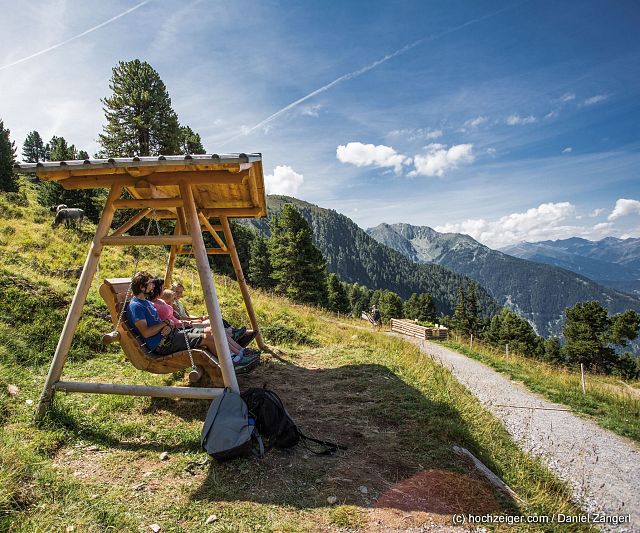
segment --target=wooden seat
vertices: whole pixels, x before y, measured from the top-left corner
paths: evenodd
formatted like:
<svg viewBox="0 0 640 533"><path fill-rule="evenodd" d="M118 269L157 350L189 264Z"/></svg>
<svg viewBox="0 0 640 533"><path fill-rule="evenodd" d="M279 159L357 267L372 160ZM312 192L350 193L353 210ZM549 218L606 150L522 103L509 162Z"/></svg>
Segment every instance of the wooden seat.
<svg viewBox="0 0 640 533"><path fill-rule="evenodd" d="M187 350L163 356L154 354L148 350L144 344L144 339L134 334L124 316L118 328L119 342L125 355L134 367L138 369L158 374L166 374L192 367ZM105 279L100 287L99 292L108 307L114 327L117 323L130 283L130 278ZM192 355L195 364L201 366L209 376L216 387L224 387L221 370L216 356L204 349L191 349Z"/></svg>

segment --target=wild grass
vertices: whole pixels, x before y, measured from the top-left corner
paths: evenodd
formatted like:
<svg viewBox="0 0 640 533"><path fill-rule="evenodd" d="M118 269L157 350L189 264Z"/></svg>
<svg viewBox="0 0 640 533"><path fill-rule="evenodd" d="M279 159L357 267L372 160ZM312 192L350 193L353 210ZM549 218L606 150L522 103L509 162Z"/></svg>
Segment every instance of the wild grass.
<svg viewBox="0 0 640 533"><path fill-rule="evenodd" d="M580 370L556 366L515 353L506 353L492 346L474 340L472 349L468 343L452 339L441 343L482 362L515 380L523 383L531 390L540 394L551 401L566 405L576 412L590 416L601 426L618 434L640 442L640 389L638 381L622 381L619 377L585 373L585 385L586 393L583 393Z"/></svg>
<svg viewBox="0 0 640 533"><path fill-rule="evenodd" d="M223 464L209 464L199 447L199 432L208 407L207 402L103 395L58 394L44 425L35 428L31 422L76 280L54 273L81 265L89 244L91 228L49 230L50 216L41 209L1 201L0 220L0 268L6 296L0 303L0 532L61 531L148 531L151 524L160 524L163 531L295 532L375 529L367 514L376 498L395 483L427 468L469 472L450 448L455 444L467 447L527 501L522 505L502 501L504 510L526 514L578 513L567 488L537 461L522 453L503 427L449 372L423 356L415 346L364 327L361 322L295 304L274 295L252 290L253 304L272 352L254 373L240 378L241 389L266 384L277 391L304 432L348 445L348 450L333 457L317 457L301 446L289 451L272 450L263 460L240 460ZM136 371L116 346L104 348L97 340L110 329L106 309L98 294L95 280L63 374L63 379L156 385L185 383L184 373L162 376ZM232 322L248 323L241 297L234 280L215 275L215 285L225 317ZM196 313L205 312L193 260L181 259L175 274L186 284L188 306ZM134 263L124 250L107 250L101 260L100 277L130 276ZM165 251L148 249L137 267L159 273L165 262ZM327 496L336 496L337 506L327 504ZM161 462L159 454L168 451L169 459ZM369 489L365 496L357 489L364 485ZM211 514L217 519L204 525Z"/></svg>

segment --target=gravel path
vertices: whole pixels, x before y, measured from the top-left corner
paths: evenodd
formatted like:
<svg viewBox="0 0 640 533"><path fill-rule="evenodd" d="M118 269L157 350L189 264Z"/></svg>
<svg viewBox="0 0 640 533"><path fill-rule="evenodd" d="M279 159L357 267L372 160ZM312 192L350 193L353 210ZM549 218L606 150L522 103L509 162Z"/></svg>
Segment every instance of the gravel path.
<svg viewBox="0 0 640 533"><path fill-rule="evenodd" d="M452 371L455 377L480 399L482 404L503 422L507 430L526 452L542 458L551 470L573 488L575 501L587 512L600 512L610 515L631 514L631 523L616 527L606 528L621 531L640 531L640 448L633 442L603 429L593 422L572 413L554 409L568 409L562 405L551 403L479 362L436 344L403 337L414 342L433 359ZM501 407L505 405L523 406L528 408Z"/></svg>

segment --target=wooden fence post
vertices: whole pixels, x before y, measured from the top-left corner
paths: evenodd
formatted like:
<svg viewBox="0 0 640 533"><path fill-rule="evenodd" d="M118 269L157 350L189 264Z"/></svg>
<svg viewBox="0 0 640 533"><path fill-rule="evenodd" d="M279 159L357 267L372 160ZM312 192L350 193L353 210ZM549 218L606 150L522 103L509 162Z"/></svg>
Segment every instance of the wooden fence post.
<svg viewBox="0 0 640 533"><path fill-rule="evenodd" d="M581 380L582 390L583 394L586 394L585 376L584 371L584 367L583 363L580 364L581 370Z"/></svg>
<svg viewBox="0 0 640 533"><path fill-rule="evenodd" d="M509 356L509 347L508 343L506 343L505 348L505 352L507 359Z"/></svg>
<svg viewBox="0 0 640 533"><path fill-rule="evenodd" d="M471 332L470 337L470 348L473 348L473 335Z"/></svg>

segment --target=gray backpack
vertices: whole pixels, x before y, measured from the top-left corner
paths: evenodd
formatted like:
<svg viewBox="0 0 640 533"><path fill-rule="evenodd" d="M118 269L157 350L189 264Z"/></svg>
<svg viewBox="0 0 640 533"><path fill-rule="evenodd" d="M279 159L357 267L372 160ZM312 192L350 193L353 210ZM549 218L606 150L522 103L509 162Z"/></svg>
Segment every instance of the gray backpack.
<svg viewBox="0 0 640 533"><path fill-rule="evenodd" d="M247 405L240 395L226 388L222 395L214 399L208 411L201 436L201 447L216 460L221 461L254 455L260 457L265 454L261 438L255 427L255 422L249 418Z"/></svg>

